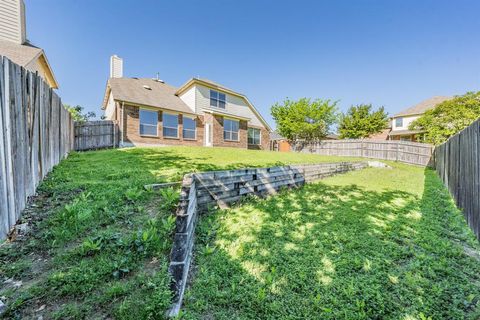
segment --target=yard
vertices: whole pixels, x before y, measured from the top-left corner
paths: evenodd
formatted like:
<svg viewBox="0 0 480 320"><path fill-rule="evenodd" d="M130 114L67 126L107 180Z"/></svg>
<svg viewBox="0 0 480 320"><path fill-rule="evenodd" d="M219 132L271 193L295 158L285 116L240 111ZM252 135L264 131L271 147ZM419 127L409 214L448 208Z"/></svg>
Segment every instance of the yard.
<svg viewBox="0 0 480 320"><path fill-rule="evenodd" d="M185 318L190 319L468 319L478 319L480 315L480 263L479 246L450 197L433 171L400 164L391 164L394 169L371 168L332 177L294 191L287 191L273 198L251 200L235 208L217 212L204 218L198 228L194 279L184 304Z"/></svg>
<svg viewBox="0 0 480 320"><path fill-rule="evenodd" d="M309 163L345 160L340 158L215 148L176 147L172 148L142 148L75 153L56 167L39 188L39 193L21 220L32 225L24 236L18 236L13 243L5 243L0 248L0 273L4 282L0 288L0 296L7 305L6 318L37 318L40 314L47 318L93 318L114 317L122 319L158 318L163 315L170 302L169 280L166 270L174 222L172 214L177 202L177 191L169 190L160 194L143 191L143 185L151 183L181 180L184 174L189 172L252 166L265 166L290 163Z"/></svg>
<svg viewBox="0 0 480 320"><path fill-rule="evenodd" d="M187 319L283 319L326 318L339 319L384 318L399 319L478 318L480 314L480 247L433 171L392 163L393 169L371 168L338 176L266 199L249 199L232 209L214 212L201 218L198 229L192 281L186 295L181 317ZM177 192L169 189L160 193L143 191L143 184L180 180L185 172L231 168L346 160L336 157L213 148L143 148L74 153L57 167L43 184L23 219L33 225L25 235L0 247L0 271L4 279L0 295L5 297L8 308L4 316L8 318L53 318L62 319L85 318L154 319L162 317L170 302L169 279L166 271L174 222L172 215L177 199Z"/></svg>

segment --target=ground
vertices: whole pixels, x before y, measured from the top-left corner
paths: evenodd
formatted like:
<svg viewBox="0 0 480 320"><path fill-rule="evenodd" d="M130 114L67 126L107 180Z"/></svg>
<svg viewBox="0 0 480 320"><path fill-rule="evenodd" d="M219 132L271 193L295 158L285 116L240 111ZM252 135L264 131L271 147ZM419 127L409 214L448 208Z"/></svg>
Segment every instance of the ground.
<svg viewBox="0 0 480 320"><path fill-rule="evenodd" d="M0 274L3 283L0 288L0 297L8 304L4 318L35 319L41 315L46 319L103 318L134 319L161 318L170 302L169 279L166 271L174 222L172 214L177 201L177 191L168 189L161 193L146 192L143 188L145 184L170 181L179 181L185 173L218 169L278 165L290 163L309 163L345 160L345 158L217 148L176 147L172 148L139 148L98 151L72 154L56 168L40 186L36 197L32 199L20 223L28 222L28 229L0 246Z"/></svg>
<svg viewBox="0 0 480 320"><path fill-rule="evenodd" d="M480 272L479 245L433 170L392 163L393 169L371 168L326 179L295 191L286 191L277 196L266 199L251 199L232 209L220 211L203 217L198 228L194 274L191 286L186 295L182 317L189 319L480 319Z"/></svg>
<svg viewBox="0 0 480 320"><path fill-rule="evenodd" d="M203 215L199 222L192 277L180 319L357 319L368 318L413 319L466 318L477 319L480 315L480 247L433 170L391 163L392 169L372 168L337 176L265 199L250 198L234 208ZM82 319L86 318L161 319L170 302L169 279L166 271L174 222L172 215L177 199L177 192L171 189L158 193L143 191L143 184L179 180L186 172L293 163L351 160L347 158L215 148L144 148L75 153L56 167L40 187L38 196L32 201L22 220L30 223L30 230L0 247L0 272L3 279L0 296L8 305L4 318Z"/></svg>

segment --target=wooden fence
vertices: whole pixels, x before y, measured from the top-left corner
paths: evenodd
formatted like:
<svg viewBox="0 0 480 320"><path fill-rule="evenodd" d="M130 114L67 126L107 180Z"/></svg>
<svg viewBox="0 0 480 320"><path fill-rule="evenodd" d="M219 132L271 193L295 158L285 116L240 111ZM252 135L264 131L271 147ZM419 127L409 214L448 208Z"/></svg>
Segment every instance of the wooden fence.
<svg viewBox="0 0 480 320"><path fill-rule="evenodd" d="M299 152L312 153L323 155L361 157L378 159L383 160L390 160L424 166L429 165L434 147L429 144L413 142L389 140L373 140L363 139L361 140L323 140L319 142L308 144L297 143L294 149Z"/></svg>
<svg viewBox="0 0 480 320"><path fill-rule="evenodd" d="M34 194L37 186L50 170L64 158L73 147L73 122L69 112L63 108L60 98L39 76L13 63L4 57L0 56L0 225L0 239L4 239L8 233L11 226L15 224L26 204L28 197Z"/></svg>
<svg viewBox="0 0 480 320"><path fill-rule="evenodd" d="M75 137L74 148L79 151L105 148L112 147L118 147L118 126L115 121L89 121L85 122L75 122Z"/></svg>
<svg viewBox="0 0 480 320"><path fill-rule="evenodd" d="M463 212L466 220L478 239L480 239L480 135L480 119L459 133L452 137L445 143L435 148L434 157L434 164L436 171L448 189L455 201L457 205Z"/></svg>

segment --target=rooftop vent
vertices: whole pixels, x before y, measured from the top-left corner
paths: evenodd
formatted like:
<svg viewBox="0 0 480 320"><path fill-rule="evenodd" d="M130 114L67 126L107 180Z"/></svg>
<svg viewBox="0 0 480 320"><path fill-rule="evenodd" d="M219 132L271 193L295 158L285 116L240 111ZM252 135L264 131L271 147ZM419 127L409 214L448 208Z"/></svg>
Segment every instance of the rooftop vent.
<svg viewBox="0 0 480 320"><path fill-rule="evenodd" d="M157 71L156 75L156 78L153 78L151 79L157 82L164 83L164 81L159 78L159 73Z"/></svg>
<svg viewBox="0 0 480 320"><path fill-rule="evenodd" d="M143 88L148 90L152 90L150 86L146 85L143 85Z"/></svg>

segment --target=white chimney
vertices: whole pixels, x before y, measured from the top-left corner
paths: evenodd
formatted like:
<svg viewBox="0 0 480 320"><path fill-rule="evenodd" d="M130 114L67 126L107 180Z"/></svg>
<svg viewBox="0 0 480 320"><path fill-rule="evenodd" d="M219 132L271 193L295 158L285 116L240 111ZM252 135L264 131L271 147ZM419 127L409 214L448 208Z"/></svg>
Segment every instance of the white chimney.
<svg viewBox="0 0 480 320"><path fill-rule="evenodd" d="M114 55L110 57L110 78L119 78L123 77L123 59L117 56L118 55Z"/></svg>
<svg viewBox="0 0 480 320"><path fill-rule="evenodd" d="M0 0L0 39L14 42L18 44L22 44L26 42L26 31L25 10L25 6L23 0Z"/></svg>

